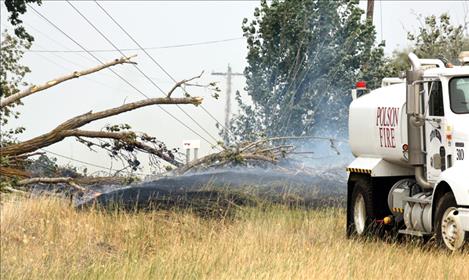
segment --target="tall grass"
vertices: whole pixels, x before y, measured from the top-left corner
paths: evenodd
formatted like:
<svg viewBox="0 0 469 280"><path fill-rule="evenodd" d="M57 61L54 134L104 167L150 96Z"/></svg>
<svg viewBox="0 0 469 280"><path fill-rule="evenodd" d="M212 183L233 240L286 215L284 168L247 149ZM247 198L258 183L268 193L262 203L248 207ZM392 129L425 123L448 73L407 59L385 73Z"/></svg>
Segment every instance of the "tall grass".
<svg viewBox="0 0 469 280"><path fill-rule="evenodd" d="M438 249L426 248L413 242L393 243L376 240L363 241L345 239L344 234L344 211L339 209L315 210L294 210L279 206L264 208L240 208L233 219L211 219L201 218L187 211L109 212L95 210L75 211L65 200L49 199L15 199L3 202L1 209L1 279L324 279L469 279L469 253L449 254Z"/></svg>

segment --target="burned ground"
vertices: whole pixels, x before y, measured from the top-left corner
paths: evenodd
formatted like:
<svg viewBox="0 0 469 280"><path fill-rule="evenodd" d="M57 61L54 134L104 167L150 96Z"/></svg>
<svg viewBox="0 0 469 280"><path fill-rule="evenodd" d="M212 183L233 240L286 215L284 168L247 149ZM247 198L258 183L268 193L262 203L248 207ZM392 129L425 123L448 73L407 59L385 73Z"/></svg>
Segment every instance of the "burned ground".
<svg viewBox="0 0 469 280"><path fill-rule="evenodd" d="M75 203L79 207L87 207L93 205L97 205L106 207L114 205L128 209L164 208L173 207L192 208L199 208L205 204L212 206L214 202L222 208L232 205L244 206L264 202L283 203L296 206L313 207L331 206L340 207L344 205L345 199L345 172L341 169L334 169L324 170L315 174L298 173L294 174L289 174L260 169L239 169L235 168L230 170L215 170L202 173L165 177L128 186L105 185L91 187L94 191L102 193L96 197L92 194L77 198Z"/></svg>

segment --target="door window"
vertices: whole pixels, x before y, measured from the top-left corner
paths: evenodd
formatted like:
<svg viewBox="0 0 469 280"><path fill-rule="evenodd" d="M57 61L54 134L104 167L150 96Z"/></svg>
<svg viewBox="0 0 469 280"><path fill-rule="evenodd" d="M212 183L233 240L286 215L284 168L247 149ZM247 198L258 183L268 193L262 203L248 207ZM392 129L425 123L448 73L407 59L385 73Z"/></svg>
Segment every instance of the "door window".
<svg viewBox="0 0 469 280"><path fill-rule="evenodd" d="M450 88L450 103L452 111L457 114L469 114L469 77L458 77L450 80L449 86Z"/></svg>
<svg viewBox="0 0 469 280"><path fill-rule="evenodd" d="M435 81L430 83L429 87L429 105L428 103L429 109L429 116L444 116L444 107L443 98L442 85L440 81Z"/></svg>

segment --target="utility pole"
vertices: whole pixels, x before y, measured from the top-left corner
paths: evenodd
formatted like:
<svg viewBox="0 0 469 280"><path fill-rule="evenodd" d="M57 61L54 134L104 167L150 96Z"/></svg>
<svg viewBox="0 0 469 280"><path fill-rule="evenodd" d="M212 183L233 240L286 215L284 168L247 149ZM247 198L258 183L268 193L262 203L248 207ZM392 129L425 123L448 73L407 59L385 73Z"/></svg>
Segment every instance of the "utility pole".
<svg viewBox="0 0 469 280"><path fill-rule="evenodd" d="M226 93L225 114L225 131L224 140L225 144L228 144L230 126L231 106L231 102L232 96L231 98L232 90L232 76L245 76L241 73L233 73L230 65L228 65L227 72L212 72L212 75L219 76L226 76L227 83L226 88Z"/></svg>
<svg viewBox="0 0 469 280"><path fill-rule="evenodd" d="M366 18L372 21L370 22L373 22L374 4L374 0L368 0L367 3L367 9Z"/></svg>

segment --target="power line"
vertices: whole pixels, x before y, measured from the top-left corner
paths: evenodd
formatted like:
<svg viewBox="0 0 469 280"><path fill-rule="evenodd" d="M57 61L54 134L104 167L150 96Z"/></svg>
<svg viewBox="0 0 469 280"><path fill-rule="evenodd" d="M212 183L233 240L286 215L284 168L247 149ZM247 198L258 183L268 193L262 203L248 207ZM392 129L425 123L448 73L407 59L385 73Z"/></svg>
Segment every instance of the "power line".
<svg viewBox="0 0 469 280"><path fill-rule="evenodd" d="M45 37L46 38L51 41L67 50L71 50L71 49L61 42L60 42L52 37L46 33L37 28L36 28L32 25L25 22L24 25ZM73 65L76 65L85 68L89 66L83 66L83 64L73 61L68 58L65 57L58 52L53 52L51 54ZM44 58L46 57L44 53L48 53L46 51L42 51L48 49L43 47L36 42L34 44L35 47L39 47L39 52L32 52L32 54L41 56ZM81 52L79 53L73 53L73 54L92 62L96 61L95 60L86 55L82 54L85 52ZM100 72L101 75L104 75L108 77L112 77L112 75L110 75L104 72ZM105 84L100 82L100 84ZM62 67L63 69L63 66L59 66Z"/></svg>
<svg viewBox="0 0 469 280"><path fill-rule="evenodd" d="M110 45L114 47L115 50L119 52L122 56L127 57L119 48L102 33L92 22L88 20L88 18L81 13L70 1L67 1L68 4L85 20L88 24L92 26L94 30L98 32ZM148 78L148 77L137 65L133 64L136 69L143 75L152 82L152 80ZM155 86L156 86L158 90L162 91L162 90L159 86L154 83L152 84Z"/></svg>
<svg viewBox="0 0 469 280"><path fill-rule="evenodd" d="M70 50L72 49L70 48L63 43L57 40L50 35L45 32L41 31L40 29L35 27L31 24L26 23L25 21L24 24L29 29L31 29L38 33L49 40L65 49ZM91 62L94 62L95 60L91 58L87 55L85 55L82 53L74 53L74 55L78 56L87 60ZM43 48L39 48L39 53L43 52L41 51L43 50L47 50L47 48L41 47ZM34 46L37 47L39 46L35 40ZM58 56L61 54L55 53L53 53L53 55ZM37 17L39 17L35 14L32 14ZM31 51L29 50L24 50L27 51ZM79 63L75 63L73 64L77 64ZM34 53L36 52L31 52Z"/></svg>
<svg viewBox="0 0 469 280"><path fill-rule="evenodd" d="M96 164L80 160L50 151L42 148L41 150L47 153L63 158L90 166L102 169L107 170L118 172L123 171L111 168ZM150 174L141 173L133 172L126 172L131 173L138 175L145 175L143 176L150 175Z"/></svg>
<svg viewBox="0 0 469 280"><path fill-rule="evenodd" d="M383 41L383 18L382 7L383 1L381 1L379 2L380 8L380 28L381 41Z"/></svg>
<svg viewBox="0 0 469 280"><path fill-rule="evenodd" d="M162 46L146 47L142 49L148 50L167 49L197 46L215 44L220 43L240 40L244 37L236 37L234 38L230 38L217 40L213 40L197 42L181 44L169 45ZM83 53L86 51L80 50L41 50L31 49L25 51L30 52L54 53ZM104 52L117 52L117 50L107 49L92 49L87 51L97 53ZM143 51L139 48L121 48L120 51Z"/></svg>
<svg viewBox="0 0 469 280"><path fill-rule="evenodd" d="M93 54L89 52L88 53L85 47L84 47L74 39L56 25L48 19L33 7L32 5L28 4L28 6L42 18L50 24L64 35L81 48L91 56L97 61L102 64L104 64L105 63ZM117 76L123 81L140 93L142 95L147 98L150 98L142 92L120 75L111 68L106 68L109 70Z"/></svg>
<svg viewBox="0 0 469 280"><path fill-rule="evenodd" d="M131 93L131 91L123 88L117 88L110 86L107 84L98 80L96 80L90 77L83 77L82 78L97 84L103 87L105 87L113 90L114 91L125 91L129 93ZM38 55L43 59L49 62L50 63L55 65L67 71L75 71L75 69L72 69L61 64L53 60L49 57L41 53L37 53L36 55ZM55 55L59 58L72 64L76 64L76 62L71 61L63 57L62 57L55 53L52 54Z"/></svg>
<svg viewBox="0 0 469 280"><path fill-rule="evenodd" d="M44 20L50 24L68 38L86 52L87 51L85 47L84 47L65 32L41 13L35 9L32 5L28 4L29 9L30 8ZM188 129L205 141L211 145L213 145L213 144L194 130L188 126L162 107L163 106L158 106L162 110ZM110 68L106 68L108 69L127 84L133 88L135 90L148 99L149 99L149 97L120 75L112 69ZM93 54L89 52L87 52L87 53L100 63L103 64L103 62Z"/></svg>
<svg viewBox="0 0 469 280"><path fill-rule="evenodd" d="M127 56L102 32L82 13L69 1L66 2L85 20L85 21L108 42L111 46L123 56ZM214 137L201 125L190 115L183 109L180 105L176 104L177 108L178 108L187 116L201 129L210 137L217 143L217 139ZM133 65L138 71L140 73L154 86L165 96L167 97L167 94L150 78L140 69L141 68L134 64Z"/></svg>
<svg viewBox="0 0 469 280"><path fill-rule="evenodd" d="M56 40L44 32L25 22L24 25L32 29L51 41L62 46L63 47L68 50L72 50L66 46L62 43ZM60 52L52 52L51 54L73 65L77 65L83 68L89 67L83 64L79 63L68 58L63 56ZM35 42L33 46L39 47L39 52L32 52L32 54L41 56L48 61L44 53L49 53L44 47ZM83 54L84 52L78 53L72 53L82 58L84 58L90 61L94 61L93 59ZM105 84L106 83L99 82L90 78L84 78L89 79L100 84L112 89L116 90L116 88L111 87ZM55 62L50 61L54 64L64 69L69 70L71 69L66 69L63 65L59 65ZM109 77L113 76L106 73L102 72L99 74ZM155 77L149 77L154 80L159 78ZM161 83L170 84L168 82L159 82ZM170 85L173 84L171 81ZM118 89L121 90L123 89Z"/></svg>
<svg viewBox="0 0 469 280"><path fill-rule="evenodd" d="M165 68L154 59L140 44L117 22L117 20L108 13L107 10L96 1L94 1L97 6L121 29L121 31L124 32L147 56L174 82L177 83L177 82L172 75L168 73ZM203 105L200 105L201 108L217 123L224 129L228 131L233 134L233 133L221 124ZM182 88L186 94L188 94L186 90Z"/></svg>

